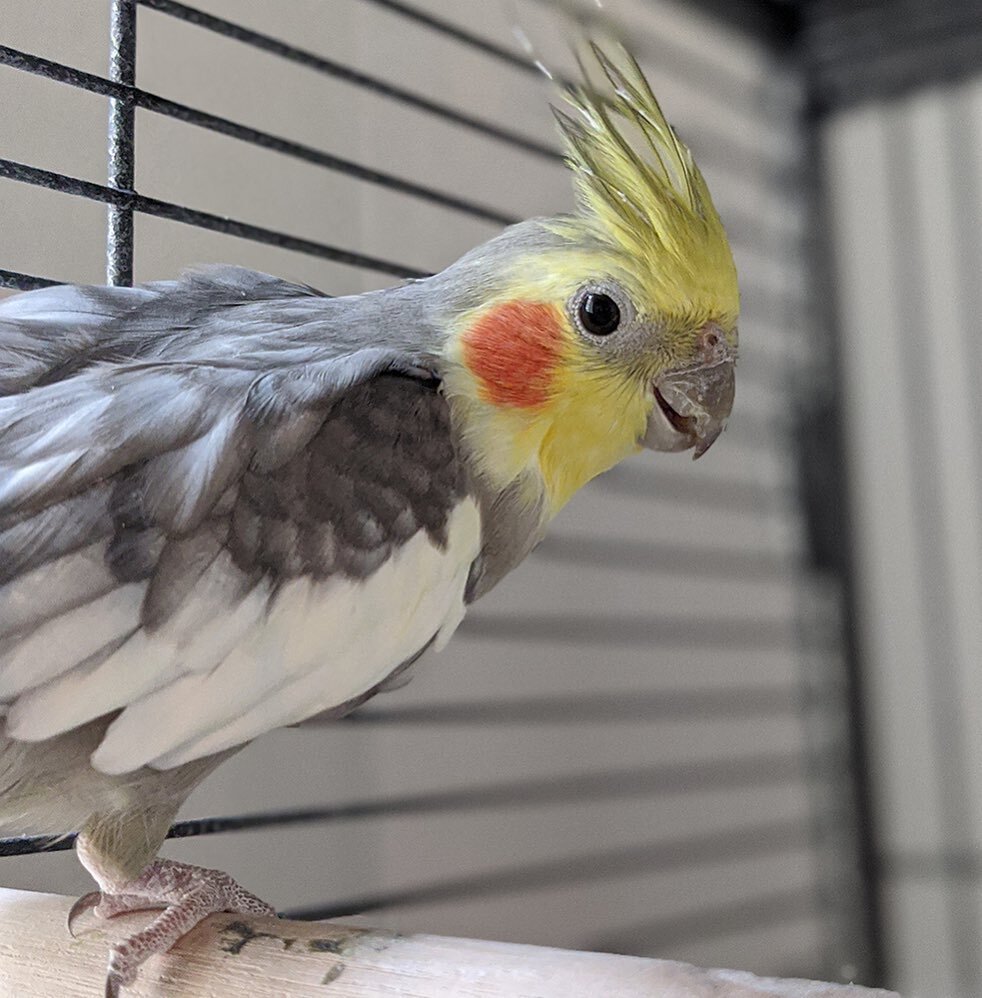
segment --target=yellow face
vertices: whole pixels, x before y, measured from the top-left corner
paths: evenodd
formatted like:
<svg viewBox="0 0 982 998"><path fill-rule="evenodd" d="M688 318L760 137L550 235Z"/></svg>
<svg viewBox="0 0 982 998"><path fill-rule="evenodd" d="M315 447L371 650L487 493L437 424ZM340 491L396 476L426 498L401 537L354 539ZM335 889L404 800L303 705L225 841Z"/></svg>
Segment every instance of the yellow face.
<svg viewBox="0 0 982 998"><path fill-rule="evenodd" d="M716 303L695 291L677 298L689 311L667 316L645 294L645 285L623 265L623 257L595 245L589 249L565 248L525 258L513 270L502 295L463 315L455 338L457 367L470 384L451 388L451 393L474 400L467 422L480 437L475 449L495 478L508 482L531 470L541 479L551 508L557 510L584 484L639 448L659 407L658 381L669 372L693 369L706 359L707 335L717 336L731 353L736 353L736 326L728 302ZM662 450L694 445L692 436L669 427Z"/></svg>

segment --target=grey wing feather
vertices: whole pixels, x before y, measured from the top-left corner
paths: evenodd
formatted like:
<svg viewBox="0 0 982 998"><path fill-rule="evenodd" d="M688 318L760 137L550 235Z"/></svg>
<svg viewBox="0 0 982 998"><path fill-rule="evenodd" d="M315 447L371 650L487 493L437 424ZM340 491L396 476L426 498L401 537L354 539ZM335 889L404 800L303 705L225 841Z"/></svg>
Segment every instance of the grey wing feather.
<svg viewBox="0 0 982 998"><path fill-rule="evenodd" d="M198 360L202 348L217 359L223 349L234 350L238 339L250 332L269 332L272 324L261 312L272 300L285 307L281 322L288 323L296 317L289 305L326 299L316 290L239 267L216 267L186 274L178 281L153 282L132 288L64 285L36 290L0 301L0 355L5 359L0 374L0 395L13 394L38 385L66 380L95 363L161 359L178 354L188 360Z"/></svg>
<svg viewBox="0 0 982 998"><path fill-rule="evenodd" d="M417 369L407 352L314 338L311 327L328 322L331 302L308 289L235 268L134 289L42 289L0 303L0 355L4 360L6 398L0 398L0 522L26 508L43 508L78 492L136 462L161 456L153 486L178 482L191 470L195 479L180 497L160 489L161 516L170 516L178 528L195 524L226 476L235 473L235 455L248 449L248 422L262 421L281 428L293 413L314 407L356 382L388 368ZM88 305L77 320L71 304Z"/></svg>
<svg viewBox="0 0 982 998"><path fill-rule="evenodd" d="M4 372L0 401L0 700L24 684L4 681L5 650L48 620L105 595L108 585L145 584L140 625L153 629L178 610L184 595L222 552L233 551L243 581L263 572L289 573L309 568L328 575L333 561L355 575L369 571L389 544L428 519L422 506L432 499L431 526L438 531L450 492L459 493L455 478L447 495L424 495L416 504L380 486L372 495L389 533L374 538L374 524L329 507L327 485L320 489L322 508L316 517L305 507L283 517L274 493L293 478L295 507L309 484L295 481L312 459L304 454L314 440L321 473L343 496L353 459L345 453L355 437L366 444L366 418L347 418L345 406L329 421L331 406L388 371L410 376L396 381L433 382L430 362L401 348L357 347L351 337L322 335L338 325L339 305L310 289L234 267L133 289L52 288L17 296L0 304L0 367ZM75 551L94 558L99 570L79 575L56 596L31 603L27 594L50 587L56 562ZM412 419L413 391L394 418ZM105 649L113 646L123 632L109 628ZM436 404L451 449L443 399ZM383 405L395 402L391 385Z"/></svg>
<svg viewBox="0 0 982 998"><path fill-rule="evenodd" d="M47 288L9 298L0 303L0 354L4 358L0 374L0 396L25 391L62 370L75 358L87 355L99 347L118 318L129 310L152 299L154 292L146 288L106 289L66 285Z"/></svg>

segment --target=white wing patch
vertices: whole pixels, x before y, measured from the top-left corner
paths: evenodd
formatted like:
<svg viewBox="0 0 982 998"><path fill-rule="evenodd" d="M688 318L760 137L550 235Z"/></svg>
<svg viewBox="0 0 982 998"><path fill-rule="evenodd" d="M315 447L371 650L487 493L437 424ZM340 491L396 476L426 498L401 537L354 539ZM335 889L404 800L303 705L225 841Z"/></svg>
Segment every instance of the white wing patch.
<svg viewBox="0 0 982 998"><path fill-rule="evenodd" d="M36 687L38 692L26 694L16 701L8 718L8 730L13 737L19 737L21 705L43 695L46 690L57 687L62 680L56 680L53 684L45 682L84 663L88 658L137 628L145 584L132 583L115 590L86 605L75 608L43 624L23 640L15 643L10 651L0 655L0 698L6 699L27 688ZM32 731L29 741L49 737L49 732L39 733Z"/></svg>
<svg viewBox="0 0 982 998"><path fill-rule="evenodd" d="M90 601L116 588L118 584L106 564L104 543L96 543L86 548L43 565L0 587L0 635L9 634L30 626L36 626L39 620L53 619L73 607ZM6 685L3 676L4 667L0 663L0 691Z"/></svg>
<svg viewBox="0 0 982 998"><path fill-rule="evenodd" d="M465 499L453 510L447 524L447 545L441 549L421 530L365 580L332 579L320 584L303 579L291 581L276 595L269 610L243 628L228 628L221 618L197 630L212 654L183 657L179 675L174 674L175 657L166 635L171 625L145 637L138 653L144 665L131 661L128 671L147 674L147 662L160 662L164 669L154 668L155 689L130 690L132 697L90 760L96 769L113 775L146 765L166 769L245 742L276 727L301 721L345 702L372 688L437 634L444 643L463 616L463 597L468 571L480 547L480 516L474 500ZM90 685L85 697L90 711L95 689L115 690L124 672L109 665L126 650L126 646L91 673L72 682ZM42 737L27 721L19 700L10 713L11 734L26 741ZM37 724L49 717L44 694L71 678L67 677L30 695L35 701L30 714ZM78 702L80 685L57 696L59 703ZM224 639L209 638L210 630L221 626ZM226 640L234 631L236 640L230 651ZM103 679L99 672L108 665L113 671ZM201 668L208 657L215 663L213 668Z"/></svg>
<svg viewBox="0 0 982 998"><path fill-rule="evenodd" d="M164 627L152 632L136 630L141 603L130 605L129 627L136 632L111 654L89 667L82 665L18 698L8 717L8 732L17 739L32 741L47 738L134 703L190 673L207 671L222 661L264 616L270 593L269 583L263 582L242 598L241 577L227 553L222 553L192 588L179 609ZM125 608L114 601L127 587L105 596L103 603L112 600L113 612L124 612ZM93 605L75 612L89 616L97 607ZM144 584L138 587L140 601L146 588Z"/></svg>

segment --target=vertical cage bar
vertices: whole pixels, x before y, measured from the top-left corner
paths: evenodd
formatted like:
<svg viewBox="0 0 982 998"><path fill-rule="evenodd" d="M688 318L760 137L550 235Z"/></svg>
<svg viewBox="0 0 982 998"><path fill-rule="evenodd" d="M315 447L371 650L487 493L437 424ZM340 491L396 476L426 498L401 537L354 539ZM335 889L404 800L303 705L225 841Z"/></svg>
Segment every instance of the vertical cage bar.
<svg viewBox="0 0 982 998"><path fill-rule="evenodd" d="M843 334L837 309L828 167L823 155L816 101L818 90L814 69L805 61L802 65L807 99L800 116L805 145L805 185L809 239L806 243L814 317L824 335L824 350L811 377L814 387L796 418L795 449L799 457L799 473L808 473L800 485L809 528L812 565L816 573L825 572L839 584L839 622L844 670L842 696L845 730L840 743L847 753L850 784L846 803L853 841L852 870L844 870L857 890L855 917L843 919L843 926L852 931L853 954L847 955L856 972L849 976L866 986L887 987L892 971L887 955L882 876L878 847L880 839L874 803L874 779L866 714L869 694L860 641L856 547L857 528L852 511L854 485L850 473L844 398L846 380L842 343Z"/></svg>
<svg viewBox="0 0 982 998"><path fill-rule="evenodd" d="M108 186L121 191L133 191L135 170L135 105L131 97L110 99L108 138ZM136 28L137 0L110 0L110 57L109 76L113 81L129 86L135 86ZM133 278L133 212L131 207L111 205L108 210L107 253L107 283L114 285L131 285Z"/></svg>

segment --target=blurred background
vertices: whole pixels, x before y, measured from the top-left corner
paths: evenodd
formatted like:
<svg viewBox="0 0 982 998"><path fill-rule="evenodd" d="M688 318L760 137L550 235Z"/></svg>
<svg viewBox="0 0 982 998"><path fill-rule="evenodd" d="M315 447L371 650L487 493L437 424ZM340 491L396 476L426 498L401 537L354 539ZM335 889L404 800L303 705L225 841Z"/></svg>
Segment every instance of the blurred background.
<svg viewBox="0 0 982 998"><path fill-rule="evenodd" d="M767 973L891 985L910 996L982 995L982 695L982 542L979 463L982 428L982 3L707 0L523 0L115 0L117 23L135 25L135 60L111 59L109 0L4 0L0 43L0 295L50 282L105 282L108 202L124 235L133 210L132 279L169 278L188 265L222 261L254 267L342 295L440 268L511 220L570 208L570 191L536 58L570 74L569 38L584 33L627 40L704 171L734 245L743 296L738 402L727 434L703 462L672 455L642 456L593 483L569 506L533 558L472 612L454 642L403 689L332 726L275 732L246 749L194 794L184 816L235 819L184 827L196 836L168 842L167 855L225 869L281 909L310 916L367 912L374 923L405 929L644 954ZM90 888L73 856L0 841L0 884L74 894ZM135 106L135 172L107 172L107 116L113 96L124 121ZM120 240L109 276L128 280L131 254Z"/></svg>

